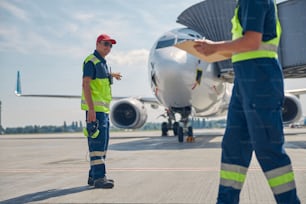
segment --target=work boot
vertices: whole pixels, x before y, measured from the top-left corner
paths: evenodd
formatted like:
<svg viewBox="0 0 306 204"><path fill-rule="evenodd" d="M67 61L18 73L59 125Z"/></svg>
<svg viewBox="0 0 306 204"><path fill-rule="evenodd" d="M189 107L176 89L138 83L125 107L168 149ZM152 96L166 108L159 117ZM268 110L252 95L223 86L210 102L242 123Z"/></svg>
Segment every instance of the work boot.
<svg viewBox="0 0 306 204"><path fill-rule="evenodd" d="M89 186L94 186L94 179L92 177L88 177L88 182L87 182ZM112 179L107 179L108 181L114 183L114 180Z"/></svg>
<svg viewBox="0 0 306 204"><path fill-rule="evenodd" d="M87 182L89 186L93 186L94 185L94 181L92 177L88 177L88 182Z"/></svg>
<svg viewBox="0 0 306 204"><path fill-rule="evenodd" d="M108 188L106 189L112 188L114 187L114 183L109 181L106 177L102 177L104 178L100 178L94 181L94 187L97 188Z"/></svg>

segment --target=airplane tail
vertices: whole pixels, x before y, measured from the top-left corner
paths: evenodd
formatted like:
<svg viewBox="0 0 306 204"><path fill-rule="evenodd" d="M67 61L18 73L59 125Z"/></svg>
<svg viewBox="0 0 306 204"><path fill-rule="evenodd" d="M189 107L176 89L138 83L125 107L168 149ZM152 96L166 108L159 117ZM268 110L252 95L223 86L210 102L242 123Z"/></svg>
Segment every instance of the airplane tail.
<svg viewBox="0 0 306 204"><path fill-rule="evenodd" d="M66 95L50 94L22 94L21 86L21 82L20 71L17 71L17 77L16 84L15 95L19 97L19 96L26 97L45 97L62 98L81 98L81 96L79 95Z"/></svg>
<svg viewBox="0 0 306 204"><path fill-rule="evenodd" d="M15 93L17 96L21 96L22 95L21 86L20 75L20 71L17 71L17 77L16 86Z"/></svg>

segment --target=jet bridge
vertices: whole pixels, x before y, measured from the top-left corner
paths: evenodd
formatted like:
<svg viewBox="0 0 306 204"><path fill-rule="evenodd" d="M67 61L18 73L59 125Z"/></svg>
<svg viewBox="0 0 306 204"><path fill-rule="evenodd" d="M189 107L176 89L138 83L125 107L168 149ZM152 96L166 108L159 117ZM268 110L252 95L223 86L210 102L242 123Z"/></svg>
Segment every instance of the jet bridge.
<svg viewBox="0 0 306 204"><path fill-rule="evenodd" d="M299 78L306 77L306 17L305 13L306 5L306 0L289 0L277 4L279 17L282 27L283 32L282 33L279 49L279 58L282 65L285 78ZM178 16L177 22L188 27L196 31L208 39L216 41L225 40L231 40L231 21L236 5L236 0L206 0L188 8ZM232 81L234 75L231 61L229 60L214 63L214 65L219 71L220 77L227 81Z"/></svg>

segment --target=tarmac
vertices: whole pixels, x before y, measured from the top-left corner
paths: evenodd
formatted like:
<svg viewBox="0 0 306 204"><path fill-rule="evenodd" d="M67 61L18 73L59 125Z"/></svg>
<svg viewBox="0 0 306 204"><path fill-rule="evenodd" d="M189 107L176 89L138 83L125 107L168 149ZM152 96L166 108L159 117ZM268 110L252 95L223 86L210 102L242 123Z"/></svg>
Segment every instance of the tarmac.
<svg viewBox="0 0 306 204"><path fill-rule="evenodd" d="M133 204L212 204L216 202L219 179L219 172L222 136L225 129L205 129L194 131L196 137L194 143L179 143L175 136L161 137L159 131L134 131L112 132L109 149L106 160L108 177L115 180L115 187L111 189L95 189L87 185L87 179L89 166L87 144L86 138L80 133L54 134L24 135L0 135L0 203L100 203ZM291 158L295 175L298 194L302 204L306 202L306 129L301 128L291 129L287 128L285 132L286 138L285 148ZM240 204L271 204L275 203L272 193L254 155L248 172L246 181L241 192L240 199Z"/></svg>

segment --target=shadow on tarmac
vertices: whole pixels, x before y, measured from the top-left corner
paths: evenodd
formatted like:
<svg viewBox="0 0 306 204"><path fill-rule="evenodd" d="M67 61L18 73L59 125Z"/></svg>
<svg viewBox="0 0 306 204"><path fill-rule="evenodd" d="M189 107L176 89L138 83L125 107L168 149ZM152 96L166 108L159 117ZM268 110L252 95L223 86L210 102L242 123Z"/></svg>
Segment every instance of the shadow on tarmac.
<svg viewBox="0 0 306 204"><path fill-rule="evenodd" d="M112 144L109 147L110 150L123 151L128 151L151 150L170 150L191 149L214 148L220 148L221 146L221 142L219 141L211 141L218 137L222 136L218 134L214 135L196 135L195 133L195 142L187 143L186 140L187 137L184 137L185 141L181 143L177 141L179 139L175 136L166 136L162 137L162 136L158 137L154 136L155 137L148 137L144 139L142 138L138 140L123 142Z"/></svg>
<svg viewBox="0 0 306 204"><path fill-rule="evenodd" d="M90 190L95 189L89 186L79 186L81 187L76 187L65 189L53 189L39 192L33 193L28 194L2 201L0 201L0 204L8 204L25 203L41 201L51 198L56 197L72 194Z"/></svg>
<svg viewBox="0 0 306 204"><path fill-rule="evenodd" d="M134 140L130 141L111 144L109 147L110 150L123 151L130 151L153 150L169 150L192 149L196 149L221 148L222 135L218 134L203 135L199 134L195 134L195 142L188 143L185 141L182 143L179 142L176 136L155 137L157 136L151 137L141 138L138 140ZM286 141L284 147L287 149L306 149L306 142L302 140L300 141ZM216 141L215 138L219 138ZM186 141L186 136L185 139Z"/></svg>

